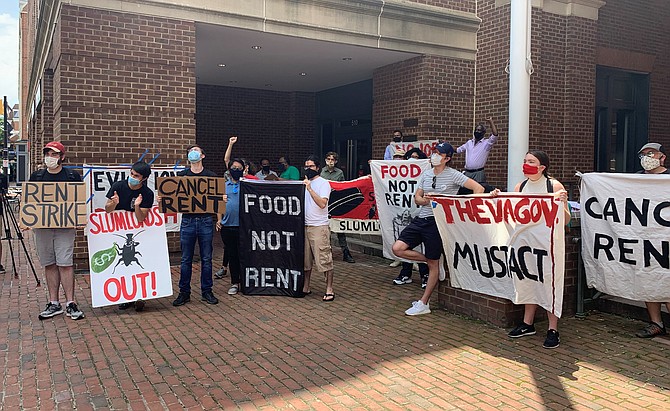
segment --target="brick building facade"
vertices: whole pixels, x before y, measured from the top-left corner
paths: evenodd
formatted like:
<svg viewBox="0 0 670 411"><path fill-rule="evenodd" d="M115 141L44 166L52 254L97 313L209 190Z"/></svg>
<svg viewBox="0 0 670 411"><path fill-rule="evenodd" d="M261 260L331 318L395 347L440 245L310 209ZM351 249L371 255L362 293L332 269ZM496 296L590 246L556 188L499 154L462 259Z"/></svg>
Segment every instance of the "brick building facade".
<svg viewBox="0 0 670 411"><path fill-rule="evenodd" d="M41 11L30 1L24 12L28 21L42 22L35 15L51 15L55 26L50 43L36 24L22 24L30 48L22 52L45 62L25 67L21 114L25 116L35 166L40 161L42 144L54 138L67 145L69 162L106 165L133 162L147 148L161 155L155 164L167 166L184 160L186 147L197 141L207 152L205 166L222 173L222 159L229 135L242 135L235 154L257 160L268 156L274 164L280 155L288 154L297 162L320 147L317 92L254 89L202 83L196 75L197 24L241 25L250 30L261 30L250 5L236 4L216 12L164 6L160 0L134 14L122 9L123 0L106 2L98 7L95 2L82 0L65 3L49 0ZM394 128L421 139L442 138L460 146L471 134L474 123L490 116L496 120L502 139L491 154L487 167L489 182L502 188L506 185L507 166L508 78L505 69L509 56L510 0L462 0L387 2L391 23L370 29L366 24L377 21L376 2L343 1L307 2L302 7L327 7L327 13L341 14L342 29L318 31L304 22L314 14L299 14L290 2L275 0L270 3L296 12L293 19L275 27L276 33L330 40L415 53L407 58L373 69L372 78L372 158L380 158ZM648 138L670 146L670 138L663 133L670 111L670 55L667 51L669 4L662 0L650 1L646 8L631 0L547 0L538 2L532 10L532 62L529 148L542 148L552 159L551 173L569 187L576 184L575 170L593 171L599 144L595 121L598 66L645 74L649 80ZM439 301L449 309L500 324L508 324L517 318L521 310L502 300L450 288L446 282L440 285ZM564 314L574 313L577 247L566 240L566 277ZM84 242L78 242L77 255L85 262ZM453 166L462 167L462 161L456 157ZM354 34L354 24L360 24L360 31Z"/></svg>

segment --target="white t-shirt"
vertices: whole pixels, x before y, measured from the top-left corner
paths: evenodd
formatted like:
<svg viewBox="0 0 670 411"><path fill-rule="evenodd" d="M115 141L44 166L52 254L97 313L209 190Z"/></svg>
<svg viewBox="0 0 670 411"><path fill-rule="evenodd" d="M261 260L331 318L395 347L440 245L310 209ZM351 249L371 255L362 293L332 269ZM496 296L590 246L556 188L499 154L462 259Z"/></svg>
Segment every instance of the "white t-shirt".
<svg viewBox="0 0 670 411"><path fill-rule="evenodd" d="M305 226L318 226L329 225L328 212L328 207L320 208L314 201L309 191L305 190ZM319 176L318 177L310 181L311 188L315 191L320 198L329 198L331 190L330 182Z"/></svg>

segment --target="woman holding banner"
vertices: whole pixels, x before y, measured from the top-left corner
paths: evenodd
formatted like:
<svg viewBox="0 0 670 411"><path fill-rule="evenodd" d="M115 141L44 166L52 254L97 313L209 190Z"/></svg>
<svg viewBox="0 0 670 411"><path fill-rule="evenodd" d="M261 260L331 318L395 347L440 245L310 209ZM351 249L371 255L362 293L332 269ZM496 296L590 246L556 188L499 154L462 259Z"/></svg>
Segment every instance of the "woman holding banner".
<svg viewBox="0 0 670 411"><path fill-rule="evenodd" d="M566 225L570 219L570 215L567 192L559 181L550 177L548 173L548 169L550 164L548 155L544 152L539 150L530 150L525 156L523 164L523 172L527 179L516 185L514 191L517 192L538 194L553 193L558 196L564 205L564 210L566 214ZM522 323L507 334L512 338L517 338L536 334L534 323L537 304L526 304L524 310L524 318ZM551 349L558 347L560 342L558 329L558 317L551 312L547 312L549 324L546 338L543 345L544 348Z"/></svg>

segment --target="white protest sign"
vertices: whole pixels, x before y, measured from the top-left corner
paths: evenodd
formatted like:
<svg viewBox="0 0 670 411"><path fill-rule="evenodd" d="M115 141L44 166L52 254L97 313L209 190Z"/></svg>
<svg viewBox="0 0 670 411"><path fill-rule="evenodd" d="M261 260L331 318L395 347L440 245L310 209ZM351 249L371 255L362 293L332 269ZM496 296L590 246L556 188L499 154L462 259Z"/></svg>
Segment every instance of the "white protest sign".
<svg viewBox="0 0 670 411"><path fill-rule="evenodd" d="M423 171L430 169L429 160L373 160L370 164L373 178L374 190L380 227L383 243L383 256L390 259L400 259L392 253L392 246L404 228L409 225L413 218L418 215L419 209L414 202L414 194L418 187L419 177ZM422 247L416 249L421 252Z"/></svg>
<svg viewBox="0 0 670 411"><path fill-rule="evenodd" d="M670 175L593 173L582 174L580 204L582 255L588 286L608 294L639 301L658 302L670 302L670 200L668 195L670 187Z"/></svg>
<svg viewBox="0 0 670 411"><path fill-rule="evenodd" d="M565 212L560 200L551 195L538 195L514 193L502 193L497 197L471 196L436 196L431 202L445 252L452 286L510 300L516 304L537 304L559 317L562 313L564 270L564 236Z"/></svg>
<svg viewBox="0 0 670 411"><path fill-rule="evenodd" d="M123 211L105 212L94 212L89 215L89 221L86 229L87 233L91 285L92 307L99 307L133 301L140 299L146 300L173 295L164 215L158 211L158 206L153 206L143 223L138 223L134 212Z"/></svg>

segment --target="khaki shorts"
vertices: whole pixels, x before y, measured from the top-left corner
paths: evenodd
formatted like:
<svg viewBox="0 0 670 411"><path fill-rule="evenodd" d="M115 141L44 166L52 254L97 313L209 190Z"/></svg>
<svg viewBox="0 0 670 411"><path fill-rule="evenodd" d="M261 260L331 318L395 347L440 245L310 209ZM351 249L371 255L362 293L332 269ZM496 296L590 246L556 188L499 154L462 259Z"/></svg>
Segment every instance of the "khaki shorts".
<svg viewBox="0 0 670 411"><path fill-rule="evenodd" d="M305 233L304 262L304 270L307 271L314 269L319 272L324 272L333 270L333 263L330 239L330 230L328 225L322 226L305 226Z"/></svg>
<svg viewBox="0 0 670 411"><path fill-rule="evenodd" d="M35 240L36 249L40 262L43 267L49 266L55 264L61 267L69 267L73 265L73 257L74 243L76 232L75 228L69 229L60 229L38 228L32 230Z"/></svg>

